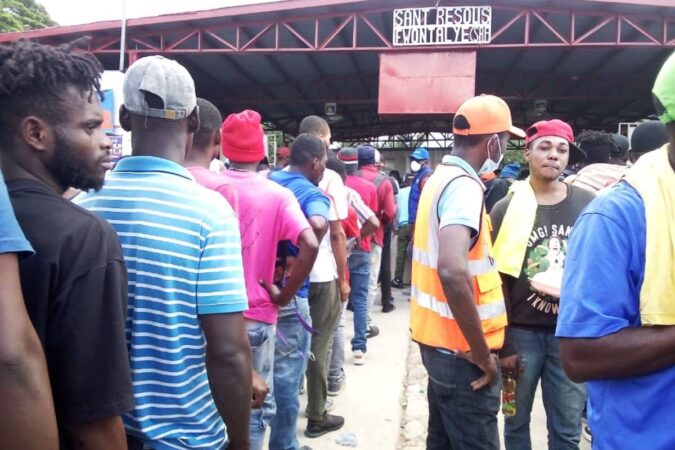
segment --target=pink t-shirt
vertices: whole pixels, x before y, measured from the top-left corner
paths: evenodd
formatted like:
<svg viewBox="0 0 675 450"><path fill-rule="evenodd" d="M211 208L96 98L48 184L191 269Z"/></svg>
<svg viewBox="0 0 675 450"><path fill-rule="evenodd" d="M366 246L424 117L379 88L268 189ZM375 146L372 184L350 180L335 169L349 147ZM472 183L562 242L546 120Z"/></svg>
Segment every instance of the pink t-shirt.
<svg viewBox="0 0 675 450"><path fill-rule="evenodd" d="M249 303L249 308L244 314L246 318L272 324L277 322L278 307L272 303L266 291L257 281L263 279L272 284L278 241L289 240L295 245L301 232L310 226L301 209L297 200L291 191L255 173L233 170L226 170L220 174L236 191L238 203L237 213L240 227L243 265Z"/></svg>
<svg viewBox="0 0 675 450"><path fill-rule="evenodd" d="M236 212L238 208L238 203L237 194L234 187L220 174L200 166L186 166L186 169L190 172L197 182L199 184L209 189L214 190L219 193L229 202L232 209Z"/></svg>

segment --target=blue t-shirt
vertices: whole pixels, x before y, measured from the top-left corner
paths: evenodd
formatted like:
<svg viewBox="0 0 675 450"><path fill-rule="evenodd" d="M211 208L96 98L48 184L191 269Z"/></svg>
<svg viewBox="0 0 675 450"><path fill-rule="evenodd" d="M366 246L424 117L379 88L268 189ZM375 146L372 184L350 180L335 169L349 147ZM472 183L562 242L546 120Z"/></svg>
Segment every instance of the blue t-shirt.
<svg viewBox="0 0 675 450"><path fill-rule="evenodd" d="M397 210L397 223L399 227L409 224L409 216L408 207L411 187L405 187L405 188L401 188L396 196Z"/></svg>
<svg viewBox="0 0 675 450"><path fill-rule="evenodd" d="M297 199L306 218L308 219L313 216L319 216L329 220L330 202L329 198L316 186L311 183L304 175L283 170L270 173L270 179L292 191ZM297 293L298 297L308 298L309 282L309 277ZM294 255L297 254L297 248L289 243L289 252Z"/></svg>
<svg viewBox="0 0 675 450"><path fill-rule="evenodd" d="M28 252L32 254L33 250L30 244L26 239L16 220L13 209L8 196L7 188L0 172L0 253L19 253Z"/></svg>
<svg viewBox="0 0 675 450"><path fill-rule="evenodd" d="M557 330L557 337L576 338L598 338L629 328L640 327L639 297L644 277L646 238L646 221L644 203L635 189L624 183L619 183L606 194L595 199L580 216L571 237L564 275ZM675 448L675 416L672 409L675 404L675 365L652 374L621 379L592 381L587 383L589 395L589 424L593 432L593 449L628 449L645 447L651 450L670 450Z"/></svg>
<svg viewBox="0 0 675 450"><path fill-rule="evenodd" d="M205 361L206 341L199 316L243 312L248 306L242 262L239 226L232 208L220 194L197 184L187 170L175 162L155 157L136 156L121 160L107 178L103 189L76 197L75 202L106 219L118 234L129 273L127 335L134 394L136 405L134 411L124 417L127 432L143 441L156 450L188 449L221 450L227 441L226 429L212 397Z"/></svg>

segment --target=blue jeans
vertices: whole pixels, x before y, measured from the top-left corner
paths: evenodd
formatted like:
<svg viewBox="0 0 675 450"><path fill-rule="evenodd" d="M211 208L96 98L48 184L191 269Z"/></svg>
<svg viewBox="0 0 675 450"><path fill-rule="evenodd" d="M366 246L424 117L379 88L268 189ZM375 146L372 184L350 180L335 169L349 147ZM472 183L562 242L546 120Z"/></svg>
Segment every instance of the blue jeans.
<svg viewBox="0 0 675 450"><path fill-rule="evenodd" d="M499 450L499 437L497 415L500 408L500 383L498 379L491 385L474 392L470 383L484 375L480 368L451 354L442 353L431 347L420 345L422 360L429 376L427 393L429 409L429 418L426 450Z"/></svg>
<svg viewBox="0 0 675 450"><path fill-rule="evenodd" d="M311 318L309 312L308 299L296 296L294 300L285 307L279 309L277 328L277 336L274 354L274 395L276 404L280 405L271 424L271 432L269 444L269 450L299 450L299 444L296 433L296 426L300 403L298 394L306 368L310 349L311 335L302 325L297 315L298 313L307 324L311 324Z"/></svg>
<svg viewBox="0 0 675 450"><path fill-rule="evenodd" d="M356 248L348 259L348 264L350 275L350 283L351 291L349 296L349 300L353 307L354 319L354 337L351 342L352 347L352 351L360 350L364 352L367 350L366 345L367 340L366 335L367 330L368 308L369 280L371 268L371 254Z"/></svg>
<svg viewBox="0 0 675 450"><path fill-rule="evenodd" d="M263 378L269 387L269 392L264 401L262 408L258 409L252 409L250 416L250 426L249 433L251 450L262 450L263 447L266 428L274 417L276 407L274 399L273 384L274 355L275 341L275 325L254 321L247 321L247 330L252 352L252 364L253 368L260 377Z"/></svg>
<svg viewBox="0 0 675 450"><path fill-rule="evenodd" d="M558 342L553 331L535 331L514 327L508 327L508 338L515 348L524 366L524 372L517 378L516 393L516 416L505 418L505 429L504 434L506 450L524 450L531 449L530 427L530 416L535 394L539 380L541 379L543 401L547 417L548 439L548 449L564 449L577 450L580 439L581 418L586 398L585 385L572 382L563 371Z"/></svg>

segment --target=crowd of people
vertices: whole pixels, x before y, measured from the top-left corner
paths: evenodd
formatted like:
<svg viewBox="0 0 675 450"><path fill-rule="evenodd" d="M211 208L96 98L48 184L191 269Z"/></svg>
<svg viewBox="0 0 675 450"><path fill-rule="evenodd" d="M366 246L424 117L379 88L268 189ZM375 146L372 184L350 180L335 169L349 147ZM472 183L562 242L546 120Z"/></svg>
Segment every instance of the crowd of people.
<svg viewBox="0 0 675 450"><path fill-rule="evenodd" d="M570 125L558 119L538 121L524 131L513 126L508 105L498 97L487 95L472 98L461 104L453 120L454 148L426 182L420 198L413 242L411 325L412 339L420 344L423 363L429 375L428 392L429 416L427 449L500 449L497 417L500 406L500 378L515 380L515 392L504 420L504 443L507 450L532 449L530 422L535 393L540 383L546 417L549 449L578 449L582 433L597 449L628 449L646 445L651 449L667 450L675 447L670 406L673 399L675 360L673 352L675 293L675 53L665 63L655 80L653 94L658 120L643 121L632 133L630 141L621 135L587 129L575 137ZM510 137L524 138L526 169L510 163L497 172Z"/></svg>
<svg viewBox="0 0 675 450"><path fill-rule="evenodd" d="M196 96L193 78L178 62L159 56L140 58L125 72L120 122L131 134L132 154L112 164L110 139L103 130L99 60L71 44L55 47L24 40L0 46L0 210L0 426L7 449L119 450L218 449L301 449L296 432L303 389L307 394L305 437L315 438L344 427L344 417L328 413L333 397L345 390L345 310L353 312L352 364L367 364L368 340L379 334L371 314L379 297L383 314L395 310L392 288L403 288L407 262L411 258L410 328L429 376L427 449L499 449L498 422L502 374L517 379L516 413L505 418L504 440L507 449L530 449L530 417L537 387L541 381L550 448L578 448L582 427L598 448L633 448L648 434L655 450L675 447L668 411L674 363L672 342L675 290L675 54L664 64L653 90L659 121L644 121L628 138L599 131L584 131L575 138L571 125L556 119L537 122L524 131L513 126L508 105L498 97L484 94L464 101L453 119L454 148L434 169L428 149L418 147L409 156L409 174L385 173L382 155L371 145L333 147L329 123L317 116L305 116L291 145L278 150L274 166L269 165L260 114L250 109L224 117L212 103ZM501 164L510 138L524 138L526 167ZM393 275L391 252L395 232L397 255Z"/></svg>
<svg viewBox="0 0 675 450"><path fill-rule="evenodd" d="M331 138L328 122L317 116L304 117L291 147L279 149L276 166L260 171L267 152L260 114L249 109L224 118L213 104L196 96L193 79L182 65L160 56L145 57L130 66L124 77L124 103L119 112L121 125L131 133L133 153L112 165L108 155L111 143L104 132L99 83L102 67L93 56L69 46L52 47L21 40L2 47L0 59L0 112L5 143L2 147L3 193L3 262L8 313L11 317L9 357L21 353L19 367L29 375L12 408L3 408L6 426L31 432L15 433L18 448L158 449L197 448L262 449L268 432L270 449L298 449L299 392L307 385L306 437L314 438L343 427L344 418L328 413L329 397L339 395L345 387L345 308L354 310L355 333L350 346L354 365L365 365L368 339L379 334L370 314L379 290L378 275L391 281L389 250L396 209L394 180L383 174L380 153L371 146L328 150ZM382 282L382 312L394 310L390 286ZM227 171L213 165L221 155L227 159Z"/></svg>

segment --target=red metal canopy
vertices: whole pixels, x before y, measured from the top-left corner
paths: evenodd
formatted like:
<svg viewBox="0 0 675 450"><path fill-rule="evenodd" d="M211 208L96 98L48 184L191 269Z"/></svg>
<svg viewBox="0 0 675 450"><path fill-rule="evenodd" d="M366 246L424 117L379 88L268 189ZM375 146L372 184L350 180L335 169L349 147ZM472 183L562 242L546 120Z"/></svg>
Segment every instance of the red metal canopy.
<svg viewBox="0 0 675 450"><path fill-rule="evenodd" d="M397 47L392 44L393 10L397 8L435 7L436 1L376 0L296 0L127 20L127 61L149 54L163 54L180 61L193 73L199 95L211 100L227 113L247 107L259 110L265 119L285 131L296 132L298 119L308 114L324 115L324 103L336 102L338 114L331 125L336 138L358 138L382 134L449 130L450 117L383 118L377 115L379 54L440 52L460 49L477 51L476 91L500 95L510 103L516 123L523 127L542 117L557 117L574 122L575 128L594 127L615 129L617 122L641 119L652 112L650 90L657 69L675 46L675 6L671 0L571 0L563 3L544 0L441 1L439 6L487 5L492 7L492 37L488 44ZM92 37L89 50L97 54L107 68L115 69L120 48L120 20L0 35L0 43L24 37L57 44L88 34Z"/></svg>

